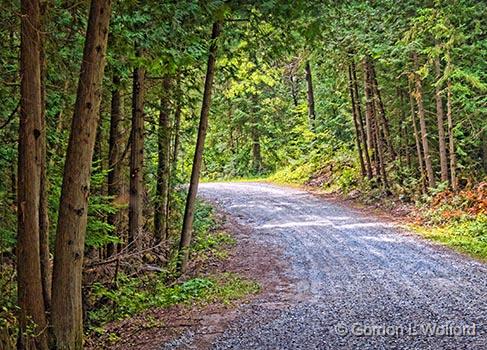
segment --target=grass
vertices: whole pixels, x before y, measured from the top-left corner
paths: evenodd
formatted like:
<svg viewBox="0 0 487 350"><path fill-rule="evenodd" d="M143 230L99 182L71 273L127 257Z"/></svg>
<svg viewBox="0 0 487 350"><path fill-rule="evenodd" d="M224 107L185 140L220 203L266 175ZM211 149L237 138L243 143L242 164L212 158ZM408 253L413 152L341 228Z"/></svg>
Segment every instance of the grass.
<svg viewBox="0 0 487 350"><path fill-rule="evenodd" d="M430 227L426 226L413 225L409 227L425 238L439 243L452 248L460 252L481 260L487 263L487 215L483 214L479 214L476 218L465 218L459 221L439 226Z"/></svg>

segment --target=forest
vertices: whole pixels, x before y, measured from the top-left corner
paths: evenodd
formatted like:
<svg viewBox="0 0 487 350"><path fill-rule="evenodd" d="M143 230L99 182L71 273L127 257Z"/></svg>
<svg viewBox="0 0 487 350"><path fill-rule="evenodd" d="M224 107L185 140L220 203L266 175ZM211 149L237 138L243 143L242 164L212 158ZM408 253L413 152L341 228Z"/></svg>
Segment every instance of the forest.
<svg viewBox="0 0 487 350"><path fill-rule="evenodd" d="M218 283L192 274L197 249L230 239L225 236L210 239L212 208L197 198L199 182L242 179L309 186L335 192L377 205L409 205L417 209L429 225L453 225L463 236L460 249L487 258L487 3L474 0L261 1L215 0L152 1L72 0L2 0L0 7L0 335L0 349L81 349L101 332L106 321L130 317L146 307L161 306L190 298ZM251 281L231 277L222 288L253 289ZM149 281L155 275L157 283L144 291L145 304L133 302L134 293ZM167 299L151 299L155 293L167 295Z"/></svg>

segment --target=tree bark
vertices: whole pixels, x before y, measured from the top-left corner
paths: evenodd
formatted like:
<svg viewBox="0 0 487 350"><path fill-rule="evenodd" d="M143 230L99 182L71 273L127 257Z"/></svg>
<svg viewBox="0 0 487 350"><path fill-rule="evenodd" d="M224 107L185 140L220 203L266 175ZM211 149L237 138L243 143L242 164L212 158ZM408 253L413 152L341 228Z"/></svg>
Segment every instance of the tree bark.
<svg viewBox="0 0 487 350"><path fill-rule="evenodd" d="M380 177L380 160L378 156L378 149L379 145L375 130L378 126L376 122L376 114L374 100L373 101L374 96L369 62L366 57L364 60L364 88L366 104L366 126L367 142L370 146L372 150L372 159L375 164L375 175Z"/></svg>
<svg viewBox="0 0 487 350"><path fill-rule="evenodd" d="M182 98L180 94L178 94L176 104L172 134L173 139L170 160L171 165L169 175L169 180L168 201L167 205L166 216L169 220L171 213L171 208L173 196L173 192L176 184L177 178L178 157L180 144L180 136L181 110ZM167 231L169 235L169 221L168 223Z"/></svg>
<svg viewBox="0 0 487 350"><path fill-rule="evenodd" d="M361 136L358 119L357 113L357 109L353 84L352 67L350 63L348 67L349 83L349 89L351 101L352 113L353 122L355 130L356 137L357 151L358 152L361 171L362 177L365 177L367 173L366 170L363 153L362 154Z"/></svg>
<svg viewBox="0 0 487 350"><path fill-rule="evenodd" d="M376 172L382 183L384 190L388 190L389 186L387 176L384 153L384 144L383 140L382 135L381 121L378 115L376 108L376 103L374 103L374 98L373 96L375 92L374 84L375 84L374 80L373 67L367 59L367 66L366 70L367 74L367 81L368 89L372 95L371 108L371 126L373 134L373 138L375 143L375 150Z"/></svg>
<svg viewBox="0 0 487 350"><path fill-rule="evenodd" d="M218 46L216 41L220 34L222 25L220 22L215 22L212 29L211 42L209 53L203 98L197 139L188 194L186 204L179 248L179 256L178 267L180 272L185 273L189 257L189 249L191 241L195 202L197 193L205 140L208 123L208 118L211 102L212 89L215 72L215 67L217 51Z"/></svg>
<svg viewBox="0 0 487 350"><path fill-rule="evenodd" d="M315 107L314 92L312 80L312 75L310 63L309 61L306 61L305 70L306 74L307 90L308 112L309 120L312 130L315 126L316 120Z"/></svg>
<svg viewBox="0 0 487 350"><path fill-rule="evenodd" d="M111 13L111 0L92 0L90 8L87 30L76 100L65 162L57 230L53 275L52 318L55 348L59 350L79 350L83 348L82 300L81 288L82 284L82 269L85 237L87 220L87 208L89 192L91 167L99 115L99 109L101 98L102 81L104 72L109 24Z"/></svg>
<svg viewBox="0 0 487 350"><path fill-rule="evenodd" d="M156 201L154 211L154 219L155 231L154 235L156 243L166 240L167 236L167 210L169 191L170 161L170 140L171 136L170 127L170 99L171 79L166 76L163 81L163 96L161 97L160 106L158 132L158 168L157 172Z"/></svg>
<svg viewBox="0 0 487 350"><path fill-rule="evenodd" d="M390 129L389 125L388 120L385 113L384 105L382 101L380 90L379 88L374 65L371 59L367 61L369 65L372 82L372 89L375 96L375 102L379 108L379 112L380 119L377 123L382 126L382 128L384 135L385 142L387 146L389 152L392 159L395 159L395 153L390 134Z"/></svg>
<svg viewBox="0 0 487 350"><path fill-rule="evenodd" d="M145 80L145 69L141 67L134 68L133 79L132 106L131 146L130 163L130 187L129 210L129 219L128 242L136 248L137 244L136 239L143 227L143 173L144 151L144 108L145 90L144 86ZM136 47L136 53L139 58L142 54L140 49Z"/></svg>
<svg viewBox="0 0 487 350"><path fill-rule="evenodd" d="M373 148L372 131L371 126L372 112L373 104L372 95L372 91L369 82L368 74L369 67L367 58L365 58L363 62L364 78L364 91L366 108L365 119L366 137L366 141L369 147Z"/></svg>
<svg viewBox="0 0 487 350"><path fill-rule="evenodd" d="M400 101L400 114L401 112L400 129L401 138L403 145L404 153L406 160L406 164L408 168L411 168L411 159L409 145L408 129L407 124L407 119L406 114L403 107L405 103L404 97L405 93L402 89L398 89L398 93Z"/></svg>
<svg viewBox="0 0 487 350"><path fill-rule="evenodd" d="M19 134L17 199L18 203L17 268L19 317L19 328L18 349L48 349L47 324L41 270L40 243L40 200L42 144L43 128L42 115L41 58L41 21L40 4L38 0L21 0L21 7L21 101ZM28 331L33 328L34 332Z"/></svg>
<svg viewBox="0 0 487 350"><path fill-rule="evenodd" d="M40 166L40 192L39 215L40 252L41 264L41 271L43 292L45 308L49 315L51 300L51 294L52 272L50 261L49 242L49 221L48 198L47 158L47 130L45 114L46 89L45 84L47 70L44 47L45 36L44 32L41 32L40 62L41 66L41 128L40 145L41 149ZM41 20L44 18L47 10L47 1L41 1L40 7L41 11Z"/></svg>
<svg viewBox="0 0 487 350"><path fill-rule="evenodd" d="M361 99L359 94L355 64L353 60L351 64L353 84L357 114L360 130L361 139L363 143L364 147L364 152L366 163L367 176L369 180L372 179L372 169L370 157L369 152L369 148L370 144L368 144L365 130L363 120L361 104Z"/></svg>
<svg viewBox="0 0 487 350"><path fill-rule="evenodd" d="M458 189L458 180L456 171L457 169L456 158L455 139L453 131L452 103L452 99L451 82L452 81L448 80L447 85L447 115L448 127L449 145L450 167L450 179L452 190L456 192ZM486 143L484 143L485 148Z"/></svg>
<svg viewBox="0 0 487 350"><path fill-rule="evenodd" d="M445 139L444 120L444 116L443 103L441 93L441 87L439 84L441 77L441 65L439 56L435 58L434 63L436 79L435 92L436 111L438 131L439 145L440 164L441 170L441 181L443 182L448 181L448 165L446 145Z"/></svg>
<svg viewBox="0 0 487 350"><path fill-rule="evenodd" d="M424 108L423 99L422 82L420 77L417 72L414 73L415 81L415 86L416 88L415 95L418 108L418 114L421 132L422 138L422 142L424 158L425 163L426 167L427 178L429 187L435 187L436 183L432 166L430 151L429 150L428 135L425 118L425 112ZM413 62L416 70L418 70L419 66L417 53L413 53Z"/></svg>
<svg viewBox="0 0 487 350"><path fill-rule="evenodd" d="M427 191L426 184L425 179L426 181L426 173L424 168L424 164L423 155L419 132L418 132L416 119L416 115L413 98L414 94L411 87L409 87L409 96L411 115L414 135L418 160L420 172L420 176L422 189L422 193L425 194Z"/></svg>
<svg viewBox="0 0 487 350"><path fill-rule="evenodd" d="M109 153L107 181L107 187L108 195L114 198L119 197L122 193L122 185L123 181L122 174L122 144L121 123L122 119L121 104L120 77L117 75L113 75L113 83L111 103L110 133L109 136ZM120 209L116 212L108 215L108 223L114 227L116 235L120 237L120 234L122 230L122 213ZM115 253L115 244L111 243L107 247L107 256L109 257Z"/></svg>
<svg viewBox="0 0 487 350"><path fill-rule="evenodd" d="M181 96L179 96L178 99L175 114L174 120L173 135L174 139L173 144L172 158L171 173L174 177L177 172L178 158L180 143L180 134L181 112Z"/></svg>

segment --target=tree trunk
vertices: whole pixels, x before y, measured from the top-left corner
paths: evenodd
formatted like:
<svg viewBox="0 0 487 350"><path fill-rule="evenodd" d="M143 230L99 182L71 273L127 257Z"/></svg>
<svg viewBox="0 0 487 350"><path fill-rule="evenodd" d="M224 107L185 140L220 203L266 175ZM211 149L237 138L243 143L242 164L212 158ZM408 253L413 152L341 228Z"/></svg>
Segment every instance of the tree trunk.
<svg viewBox="0 0 487 350"><path fill-rule="evenodd" d="M416 117L416 113L414 108L414 104L413 97L414 94L410 86L409 89L409 96L411 115L414 135L418 160L420 172L421 184L422 188L422 192L424 195L427 191L425 180L426 180L426 175L424 167L424 160L423 160L421 144L419 133L417 127Z"/></svg>
<svg viewBox="0 0 487 350"><path fill-rule="evenodd" d="M381 180L384 190L388 190L389 188L388 179L385 161L384 150L385 148L383 139L381 133L381 129L379 126L380 122L379 121L376 112L374 115L373 121L377 147L377 153L378 163Z"/></svg>
<svg viewBox="0 0 487 350"><path fill-rule="evenodd" d="M189 257L189 249L191 241L195 202L197 193L205 140L208 123L208 118L211 102L212 89L215 72L215 66L217 51L217 44L216 40L220 34L222 26L220 22L215 22L212 29L211 42L209 53L203 98L197 139L188 194L186 204L179 248L179 258L178 265L180 272L185 273Z"/></svg>
<svg viewBox="0 0 487 350"><path fill-rule="evenodd" d="M431 158L429 149L428 136L425 118L425 112L423 103L423 99L422 84L420 76L415 72L414 74L415 80L415 86L416 88L415 95L418 108L418 114L421 132L422 138L422 142L424 158L425 163L428 182L429 187L435 187L436 183L432 166ZM413 61L416 71L419 69L419 66L417 53L413 53Z"/></svg>
<svg viewBox="0 0 487 350"><path fill-rule="evenodd" d="M363 143L364 147L364 152L366 163L367 176L369 180L372 179L372 169L370 157L369 152L369 148L370 144L368 144L365 130L363 120L361 104L361 99L359 93L356 72L356 68L353 60L351 64L353 84L357 114L360 130L361 139Z"/></svg>
<svg viewBox="0 0 487 350"><path fill-rule="evenodd" d="M310 63L309 61L306 61L305 70L306 74L307 90L308 112L309 120L312 130L316 125L315 126L316 119L315 108L314 93L312 79L312 75Z"/></svg>
<svg viewBox="0 0 487 350"><path fill-rule="evenodd" d="M40 211L42 140L43 133L42 110L41 73L41 21L39 0L22 0L21 5L21 106L20 113L17 199L18 205L17 266L19 319L19 328L18 349L48 349L45 308L41 271L39 215Z"/></svg>
<svg viewBox="0 0 487 350"><path fill-rule="evenodd" d="M378 149L379 145L375 130L378 126L376 120L376 113L375 108L372 82L370 69L370 65L367 58L365 58L364 63L364 88L366 103L366 125L367 141L370 146L372 150L372 159L375 164L375 175L380 177L380 159L378 156Z"/></svg>
<svg viewBox="0 0 487 350"><path fill-rule="evenodd" d="M258 174L261 171L262 167L262 162L261 149L259 133L256 125L255 123L252 127L251 133L252 145L252 167L254 174Z"/></svg>
<svg viewBox="0 0 487 350"><path fill-rule="evenodd" d="M174 122L173 132L174 138L173 144L172 159L171 172L172 176L175 176L177 172L178 157L180 144L180 134L181 112L181 96L179 96L178 99L175 113Z"/></svg>
<svg viewBox="0 0 487 350"><path fill-rule="evenodd" d="M390 129L388 121L386 117L384 106L382 100L380 91L377 80L375 71L375 67L372 61L368 60L369 67L372 81L372 88L376 103L379 108L379 112L380 120L378 121L378 125L381 125L384 133L384 138L389 152L392 159L395 159L395 152L393 147L392 140L390 134Z"/></svg>
<svg viewBox="0 0 487 350"><path fill-rule="evenodd" d="M121 123L122 119L121 104L120 79L119 75L113 75L113 83L111 105L110 131L109 138L109 158L107 182L108 195L115 199L122 194L122 184L123 180L122 175L122 144ZM120 209L116 212L108 215L108 223L114 227L116 235L120 237L122 229L122 213ZM115 253L115 244L111 243L107 247L107 256L109 257Z"/></svg>
<svg viewBox="0 0 487 350"><path fill-rule="evenodd" d="M91 165L98 122L102 83L105 65L105 55L107 46L108 30L111 11L111 0L92 0L90 8L85 44L75 105L65 163L57 229L53 276L52 317L55 348L60 349L78 350L83 348L82 288L82 269L85 237L87 220L87 210L90 181Z"/></svg>
<svg viewBox="0 0 487 350"><path fill-rule="evenodd" d="M136 239L143 227L143 172L144 150L144 106L145 90L144 86L145 74L145 69L141 67L134 68L133 79L132 106L131 146L130 163L130 187L129 210L129 219L128 242L136 248L137 244ZM139 58L142 55L141 50L136 47L136 53Z"/></svg>
<svg viewBox="0 0 487 350"><path fill-rule="evenodd" d="M369 84L368 74L369 67L367 58L365 58L363 62L364 78L364 89L366 108L365 120L366 136L366 141L369 147L373 148L372 131L371 126L372 110L373 106L372 93L371 88Z"/></svg>
<svg viewBox="0 0 487 350"><path fill-rule="evenodd" d="M388 184L387 173L385 164L384 149L384 144L383 140L382 135L381 121L378 115L376 108L376 103L374 103L374 99L372 99L370 108L370 125L373 133L373 137L375 149L376 172L382 183L384 190L388 190L389 185ZM374 85L374 81L373 66L371 65L369 59L366 62L366 73L367 87L368 91L372 94L372 98L375 98L373 97L375 90Z"/></svg>
<svg viewBox="0 0 487 350"><path fill-rule="evenodd" d="M448 181L448 166L446 144L445 139L444 120L444 116L443 103L441 93L441 86L439 85L439 81L441 78L441 65L439 56L435 58L434 63L436 79L435 91L436 111L438 131L439 143L440 166L441 168L441 181L443 182Z"/></svg>
<svg viewBox="0 0 487 350"><path fill-rule="evenodd" d="M169 220L170 216L170 212L173 195L174 188L176 184L177 169L178 163L178 158L180 143L180 136L181 110L181 105L182 103L180 94L177 98L175 116L174 115L173 134L173 141L171 159L171 166L169 176L169 182L168 199L166 216ZM170 228L168 223L168 229L167 227L168 234Z"/></svg>
<svg viewBox="0 0 487 350"><path fill-rule="evenodd" d="M291 86L291 91L293 102L293 104L296 108L298 105L298 96L297 77L293 74L292 73L290 78Z"/></svg>
<svg viewBox="0 0 487 350"><path fill-rule="evenodd" d="M358 119L357 112L357 108L355 98L353 83L352 68L350 63L348 67L349 83L349 89L351 101L353 122L355 130L356 138L357 149L359 157L361 172L363 178L367 175L366 170L363 153L362 154L361 136Z"/></svg>
<svg viewBox="0 0 487 350"><path fill-rule="evenodd" d="M447 116L448 126L449 144L450 166L450 179L452 190L456 192L458 189L458 180L456 172L457 169L456 158L455 139L453 131L452 103L451 81L448 79L447 86ZM484 148L487 144L484 141Z"/></svg>
<svg viewBox="0 0 487 350"><path fill-rule="evenodd" d="M46 310L49 315L51 300L51 293L52 273L50 261L49 242L49 221L48 198L47 158L47 129L45 116L46 94L45 82L47 69L44 48L45 35L42 31L41 36L40 58L41 70L41 128L40 145L41 149L40 166L40 192L39 215L40 253L43 294ZM40 6L41 10L41 18L44 18L47 10L47 1L42 1Z"/></svg>
<svg viewBox="0 0 487 350"><path fill-rule="evenodd" d="M170 129L170 97L171 81L169 77L165 77L163 81L163 96L161 102L159 117L158 134L158 167L157 174L156 197L156 201L154 211L154 219L155 231L154 235L156 243L166 240L167 236L167 210L169 190L170 152L170 140L171 136Z"/></svg>
<svg viewBox="0 0 487 350"><path fill-rule="evenodd" d="M400 101L400 111L401 115L400 128L401 139L404 144L403 146L405 158L406 158L406 164L408 168L411 168L411 159L409 145L408 129L407 124L407 119L406 114L403 107L405 103L404 96L404 92L402 89L398 89L398 93Z"/></svg>

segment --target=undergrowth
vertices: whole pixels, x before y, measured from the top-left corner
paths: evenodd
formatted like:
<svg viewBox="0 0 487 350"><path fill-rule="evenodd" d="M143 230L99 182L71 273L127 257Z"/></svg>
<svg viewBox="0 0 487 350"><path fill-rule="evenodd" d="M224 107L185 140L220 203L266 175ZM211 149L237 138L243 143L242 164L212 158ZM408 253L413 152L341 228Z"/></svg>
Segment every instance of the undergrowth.
<svg viewBox="0 0 487 350"><path fill-rule="evenodd" d="M178 304L186 305L212 303L228 303L259 291L259 285L255 282L244 278L232 273L208 273L198 272L199 268L209 261L221 261L228 258L228 249L236 243L235 239L221 228L222 222L210 205L204 202L198 202L194 219L194 235L191 249L192 275L183 281L179 281L176 269L177 255L173 255L167 265L161 272L131 277L119 272L115 283L102 284L97 282L90 287L88 304L90 305L88 312L87 332L91 335L96 337L105 334L105 325L110 322L129 318L152 308L163 308Z"/></svg>
<svg viewBox="0 0 487 350"><path fill-rule="evenodd" d="M202 304L216 302L228 304L247 295L257 293L259 289L259 284L231 273L223 273L193 278L181 283L173 285L167 285L164 279L147 276L140 278L132 278L122 275L119 280L120 285L118 289L111 290L100 284L95 284L93 288L92 297L104 302L101 306L94 308L88 313L89 323L89 331L101 334L105 333L103 325L111 321L124 319L135 315L150 308L166 307L177 304L183 304L190 305L194 303Z"/></svg>

